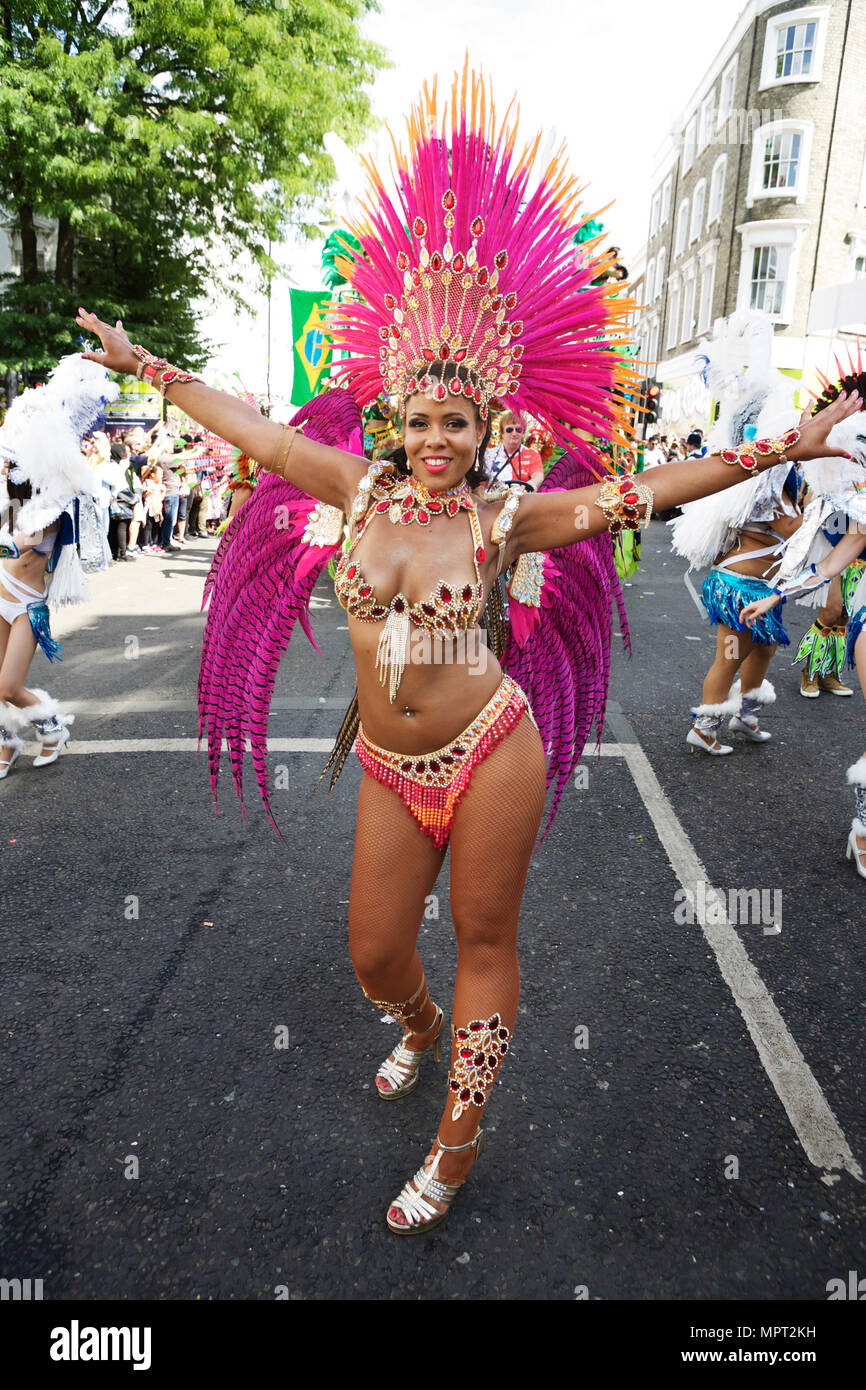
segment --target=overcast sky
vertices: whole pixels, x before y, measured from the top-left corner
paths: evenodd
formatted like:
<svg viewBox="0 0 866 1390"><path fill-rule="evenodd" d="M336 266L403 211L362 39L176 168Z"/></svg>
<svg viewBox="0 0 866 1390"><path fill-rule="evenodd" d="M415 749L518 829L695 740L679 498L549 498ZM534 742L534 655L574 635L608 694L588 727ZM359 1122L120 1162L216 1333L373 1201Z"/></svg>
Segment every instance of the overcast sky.
<svg viewBox="0 0 866 1390"><path fill-rule="evenodd" d="M462 68L465 54L492 79L497 107L503 110L516 91L521 105L521 134L527 137L552 128L567 142L570 166L586 186L585 205L588 212L616 201L603 218L612 242L621 246L626 265L645 240L655 153L743 9L743 0L623 0L617 4L571 0L432 0L381 0L381 13L368 16L364 30L388 50L395 66L378 77L372 94L375 114L398 130L423 81L437 75L447 91L454 71ZM222 311L206 325L210 336L227 344L218 365L231 368L243 363L250 389L264 390L264 316L237 321ZM287 293L274 292L271 391L281 395L291 353L285 324ZM318 281L318 247L290 252L293 282L314 288Z"/></svg>

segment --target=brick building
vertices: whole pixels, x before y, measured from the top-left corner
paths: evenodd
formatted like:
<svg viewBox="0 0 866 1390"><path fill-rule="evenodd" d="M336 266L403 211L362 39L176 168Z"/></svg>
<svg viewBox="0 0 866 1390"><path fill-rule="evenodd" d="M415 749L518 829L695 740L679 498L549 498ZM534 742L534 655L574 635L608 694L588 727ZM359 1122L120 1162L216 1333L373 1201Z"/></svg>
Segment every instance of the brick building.
<svg viewBox="0 0 866 1390"><path fill-rule="evenodd" d="M698 376L694 358L701 339L711 335L715 319L742 309L764 309L775 322L774 365L792 376L811 381L815 367L828 365L829 339L806 334L811 292L866 275L866 0L749 0L658 155L641 280L635 283L636 298L643 306L634 324L642 359L659 364L646 370L663 382L661 427L677 430L709 422L712 404Z"/></svg>

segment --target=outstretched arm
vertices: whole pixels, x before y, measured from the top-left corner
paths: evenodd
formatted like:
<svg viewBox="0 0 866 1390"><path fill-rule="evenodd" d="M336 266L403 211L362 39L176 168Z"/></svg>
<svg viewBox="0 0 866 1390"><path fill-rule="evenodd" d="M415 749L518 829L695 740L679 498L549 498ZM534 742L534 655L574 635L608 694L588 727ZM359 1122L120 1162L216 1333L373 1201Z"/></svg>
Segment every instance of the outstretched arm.
<svg viewBox="0 0 866 1390"><path fill-rule="evenodd" d="M766 598L745 606L741 614L741 619L748 627L771 609L789 597L794 597L819 588L837 576L860 555L866 543L866 534L854 523L851 529L842 537L827 556L816 565L811 565L793 576Z"/></svg>
<svg viewBox="0 0 866 1390"><path fill-rule="evenodd" d="M230 394L214 390L197 381L171 383L165 395L205 428L241 449L267 469L271 468L283 435L283 427L261 415L255 408ZM289 459L279 470L282 475L313 497L347 512L367 465L356 455L307 440L299 432L293 440ZM140 364L119 319L114 329L91 313L81 310L75 321L78 325L98 337L102 345L102 352L84 352L83 356L119 373L134 375Z"/></svg>
<svg viewBox="0 0 866 1390"><path fill-rule="evenodd" d="M525 552L548 550L574 543L607 530L610 521L598 504L601 485L560 492L531 495L524 498L517 513L506 554L507 560ZM706 458L663 464L637 475L636 482L652 489L654 495L653 510L661 511L696 500L742 482L747 475L740 465L727 465L717 453ZM832 405L812 418L805 413L800 423L800 439L785 454L792 461L821 457L846 456L845 451L828 445L827 436L833 426L863 406L857 393L841 394ZM778 453L758 458L758 469L762 471L777 465L780 460Z"/></svg>

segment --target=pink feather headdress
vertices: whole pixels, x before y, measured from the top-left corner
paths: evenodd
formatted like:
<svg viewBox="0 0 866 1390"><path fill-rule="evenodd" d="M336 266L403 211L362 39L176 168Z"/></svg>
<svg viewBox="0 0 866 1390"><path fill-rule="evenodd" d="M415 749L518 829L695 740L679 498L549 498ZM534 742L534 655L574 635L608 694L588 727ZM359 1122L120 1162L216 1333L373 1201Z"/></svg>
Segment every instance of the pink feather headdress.
<svg viewBox="0 0 866 1390"><path fill-rule="evenodd" d="M499 126L486 82L468 68L468 60L440 119L435 88L426 85L408 120L408 154L393 140L397 201L391 200L375 167L365 160L371 186L362 204L368 222L352 228L362 247L356 258L339 263L358 297L331 307L334 346L350 356L334 375L364 405L383 391L403 399L417 391L445 401L449 394L473 399L485 419L493 401L507 404L540 420L564 446L587 436L628 443L622 392L636 389L636 375L616 350L624 345L631 300L621 297L621 283L592 285L610 266L612 258L576 256L575 233L587 217L579 214L580 188L566 170L562 148L530 188L541 135L515 156L518 111L513 100Z"/></svg>

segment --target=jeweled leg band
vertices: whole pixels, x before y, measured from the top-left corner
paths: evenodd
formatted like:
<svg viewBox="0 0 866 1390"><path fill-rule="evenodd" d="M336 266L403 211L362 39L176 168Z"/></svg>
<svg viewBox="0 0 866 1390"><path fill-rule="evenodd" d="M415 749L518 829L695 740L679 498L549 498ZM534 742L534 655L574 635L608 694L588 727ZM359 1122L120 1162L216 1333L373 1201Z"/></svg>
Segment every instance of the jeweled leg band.
<svg viewBox="0 0 866 1390"><path fill-rule="evenodd" d="M458 1046L448 1086L455 1097L451 1115L452 1122L458 1120L470 1106L483 1107L488 1097L487 1093L492 1086L498 1069L509 1047L510 1032L503 1024L498 1013L485 1020L474 1019L464 1027L451 1028Z"/></svg>

